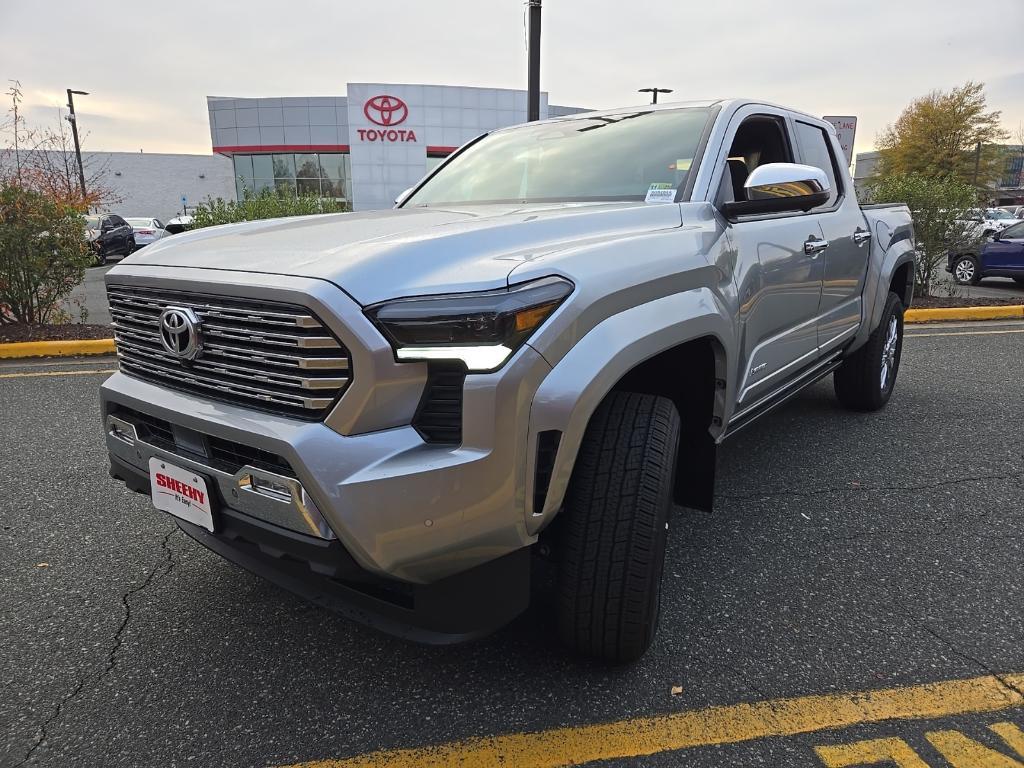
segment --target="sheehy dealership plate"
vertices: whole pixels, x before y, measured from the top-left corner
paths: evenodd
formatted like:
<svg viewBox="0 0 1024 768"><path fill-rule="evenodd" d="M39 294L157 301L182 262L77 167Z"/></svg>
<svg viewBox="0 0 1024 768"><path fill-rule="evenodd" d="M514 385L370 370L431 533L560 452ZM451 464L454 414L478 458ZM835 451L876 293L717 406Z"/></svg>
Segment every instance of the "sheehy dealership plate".
<svg viewBox="0 0 1024 768"><path fill-rule="evenodd" d="M169 513L186 521L203 527L212 532L214 531L212 510L206 480L189 470L176 466L156 457L152 457L149 461L152 500L156 508Z"/></svg>

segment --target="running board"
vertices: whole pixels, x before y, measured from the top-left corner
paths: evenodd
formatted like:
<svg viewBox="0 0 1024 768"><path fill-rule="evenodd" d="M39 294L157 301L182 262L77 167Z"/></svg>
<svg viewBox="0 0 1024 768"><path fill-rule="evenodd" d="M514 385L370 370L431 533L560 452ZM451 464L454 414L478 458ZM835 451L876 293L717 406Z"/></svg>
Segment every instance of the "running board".
<svg viewBox="0 0 1024 768"><path fill-rule="evenodd" d="M747 407L735 413L730 420L722 439L728 438L757 419L832 372L841 365L843 348L834 352L779 388L765 395Z"/></svg>

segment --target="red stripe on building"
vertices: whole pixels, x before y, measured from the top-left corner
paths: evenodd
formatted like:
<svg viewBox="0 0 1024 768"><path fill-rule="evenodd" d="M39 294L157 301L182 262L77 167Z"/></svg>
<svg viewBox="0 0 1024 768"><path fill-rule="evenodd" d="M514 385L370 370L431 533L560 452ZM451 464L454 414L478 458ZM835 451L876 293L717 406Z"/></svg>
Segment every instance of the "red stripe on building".
<svg viewBox="0 0 1024 768"><path fill-rule="evenodd" d="M346 144L320 144L316 145L250 145L228 146L213 146L213 152L220 154L263 153L280 152L339 152L346 153L350 151L350 146Z"/></svg>
<svg viewBox="0 0 1024 768"><path fill-rule="evenodd" d="M433 146L427 145L426 150L428 155L434 154L437 155L447 155L453 153L459 147L449 146Z"/></svg>

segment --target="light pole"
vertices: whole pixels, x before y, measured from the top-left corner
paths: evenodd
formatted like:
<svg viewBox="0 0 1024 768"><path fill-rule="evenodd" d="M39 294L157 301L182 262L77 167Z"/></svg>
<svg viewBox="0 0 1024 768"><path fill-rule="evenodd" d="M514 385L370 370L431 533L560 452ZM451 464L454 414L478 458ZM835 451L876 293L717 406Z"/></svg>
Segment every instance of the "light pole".
<svg viewBox="0 0 1024 768"><path fill-rule="evenodd" d="M540 90L540 49L542 0L528 0L528 80L527 99L528 113L527 118L529 122L539 120Z"/></svg>
<svg viewBox="0 0 1024 768"><path fill-rule="evenodd" d="M79 174L79 178L83 203L86 201L86 186L77 125L76 117L73 100L73 95L89 95L88 92L77 90L67 89L68 104L69 112L67 119L71 124L74 142Z"/></svg>
<svg viewBox="0 0 1024 768"><path fill-rule="evenodd" d="M652 104L658 104L658 93L672 93L674 89L654 87L649 87L638 89L638 92L643 93L652 93Z"/></svg>

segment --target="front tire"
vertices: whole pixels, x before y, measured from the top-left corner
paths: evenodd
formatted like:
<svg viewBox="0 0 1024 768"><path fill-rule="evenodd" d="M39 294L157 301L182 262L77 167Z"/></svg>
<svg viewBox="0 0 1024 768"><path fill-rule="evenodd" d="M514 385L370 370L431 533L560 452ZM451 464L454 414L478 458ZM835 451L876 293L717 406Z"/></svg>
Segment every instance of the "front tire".
<svg viewBox="0 0 1024 768"><path fill-rule="evenodd" d="M680 418L672 400L658 396L617 391L610 394L594 412L582 442L560 520L558 592L559 598L558 623L561 640L577 652L615 663L631 662L643 656L656 632L660 608L660 592L680 430Z"/></svg>
<svg viewBox="0 0 1024 768"><path fill-rule="evenodd" d="M890 292L887 297L880 324L872 333L866 343L843 362L833 375L835 393L841 404L849 409L859 411L875 411L880 409L888 402L893 390L900 363L902 350L904 308L900 299L895 293Z"/></svg>
<svg viewBox="0 0 1024 768"><path fill-rule="evenodd" d="M955 282L962 285L976 285L980 280L980 271L978 263L973 257L967 256L962 256L954 263L953 270L953 274Z"/></svg>

